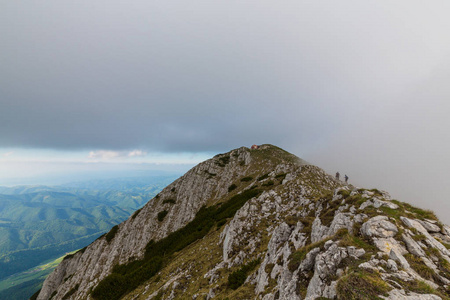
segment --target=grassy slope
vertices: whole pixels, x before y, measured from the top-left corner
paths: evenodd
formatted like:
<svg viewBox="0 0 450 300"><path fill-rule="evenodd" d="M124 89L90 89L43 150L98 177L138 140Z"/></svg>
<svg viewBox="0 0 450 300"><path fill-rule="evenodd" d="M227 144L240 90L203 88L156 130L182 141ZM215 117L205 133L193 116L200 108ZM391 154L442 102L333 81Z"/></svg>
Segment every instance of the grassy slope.
<svg viewBox="0 0 450 300"><path fill-rule="evenodd" d="M211 230L204 238L195 242L176 254L171 262L167 265L153 278L128 295L123 299L146 299L151 296L166 296L171 292L171 283L177 281L177 286L174 290L176 297L189 299L195 294L202 296L208 294L209 290L214 287L215 296L221 299L250 299L254 297L254 287L247 283L235 290L231 289L227 280L228 276L239 267L220 269L219 278L213 285L209 285L209 280L203 276L222 260L222 246L218 243L221 229L216 227ZM357 264L348 260L342 262L343 268L348 267L348 272L341 278L338 290L340 299L380 299L377 295L385 294L390 288L383 282L378 274L358 269L357 265L363 261L367 261L370 257L378 252L377 248L363 240L358 229L353 235L344 230L342 230L332 238L340 241L340 246L354 246L365 249L366 253ZM431 212L415 208L407 204L395 201L401 208L393 211L384 207L377 210L370 207L364 211L371 216L382 214L398 219L401 214L414 218L420 218L437 219ZM322 182L323 178L313 173L306 172L307 168L301 176L305 183L313 188L310 198L316 201L332 201L323 196L326 192L330 193L333 189L321 189L326 186ZM444 291L431 289L426 286L421 288L409 288L407 289L419 293L436 293L446 300L449 295ZM359 205L366 200L357 195L350 197L347 193L344 197L348 203ZM317 244L305 246L294 253L305 254L313 247L322 247L325 240ZM327 212L331 211L333 216L336 208L331 205L320 214L321 222L326 222L328 217ZM263 239L256 253L264 252L267 248L268 236L263 234ZM255 230L259 232L265 231L272 221L268 219L263 221ZM306 293L306 289L308 281L299 284L300 294L304 297ZM269 285L266 289L267 293L275 283L269 281ZM283 190L284 186L280 186L278 190ZM259 153L262 159L264 153ZM304 254L299 260L303 260ZM244 263L250 262L250 258Z"/></svg>
<svg viewBox="0 0 450 300"><path fill-rule="evenodd" d="M176 297L190 299L193 294L204 295L208 294L210 288L209 279L202 276L222 260L222 245L218 243L220 234L223 228L215 226L206 236L174 254L173 259L155 276L122 299L146 299L151 295L157 295L157 292L165 285L169 285L176 280L179 284L176 290ZM236 179L234 183L237 187L228 195L234 195L246 187L253 182L263 188L260 178L268 172L272 171L277 164L284 163L293 163L303 165L307 165L308 163L285 151L277 147L270 145L264 145L259 149L251 152L253 162L247 170L249 178L253 178L249 182ZM240 265L230 269L220 269L220 273L218 281L214 284L216 296L220 299L250 299L254 297L254 287L249 284L245 284L235 290L228 288L228 276L233 272L239 269ZM262 234L263 238L260 242L255 253L260 253L266 250L270 237L266 234ZM257 230L261 232L266 231L271 224L272 220L263 220ZM281 185L282 178L274 178L274 186L269 186L268 189L276 188L283 189ZM311 180L315 182L319 180L306 168L304 171L304 176L312 176ZM190 274L192 276L189 280L183 275Z"/></svg>

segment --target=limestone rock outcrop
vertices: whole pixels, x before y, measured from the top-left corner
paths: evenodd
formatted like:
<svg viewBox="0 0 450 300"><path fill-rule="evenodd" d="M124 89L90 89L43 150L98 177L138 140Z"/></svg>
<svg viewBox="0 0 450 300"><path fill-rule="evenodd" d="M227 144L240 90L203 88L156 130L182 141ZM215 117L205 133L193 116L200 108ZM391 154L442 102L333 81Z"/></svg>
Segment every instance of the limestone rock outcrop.
<svg viewBox="0 0 450 300"><path fill-rule="evenodd" d="M189 226L201 211L210 208L212 212L219 212L222 207L234 207L233 215L210 215L211 223L204 234L202 226L194 229L194 239L168 256L161 254L162 264L154 275L149 275L115 299L278 299L295 300L324 298L329 299L448 299L450 287L450 227L441 224L434 214L392 199L388 192L358 188L336 180L319 168L311 165L272 145L263 145L254 149L241 148L219 155L198 165L167 187L144 207L109 233L62 262L47 279L37 299L105 299L93 297L93 291L114 274L123 279L128 271L119 271L122 266L141 266L151 259L145 254L148 247ZM244 200L238 197L256 191ZM161 219L159 212L165 212Z"/></svg>

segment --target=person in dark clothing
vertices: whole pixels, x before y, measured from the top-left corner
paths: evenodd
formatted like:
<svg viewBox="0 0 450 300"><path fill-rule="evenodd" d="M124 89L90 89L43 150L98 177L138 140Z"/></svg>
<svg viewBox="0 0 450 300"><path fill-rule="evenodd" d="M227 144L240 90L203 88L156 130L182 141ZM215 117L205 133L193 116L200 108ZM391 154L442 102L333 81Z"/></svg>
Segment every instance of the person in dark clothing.
<svg viewBox="0 0 450 300"><path fill-rule="evenodd" d="M340 174L338 171L336 174L336 180L339 180Z"/></svg>
<svg viewBox="0 0 450 300"><path fill-rule="evenodd" d="M345 178L345 183L348 183L348 180L349 178L346 174L344 178Z"/></svg>

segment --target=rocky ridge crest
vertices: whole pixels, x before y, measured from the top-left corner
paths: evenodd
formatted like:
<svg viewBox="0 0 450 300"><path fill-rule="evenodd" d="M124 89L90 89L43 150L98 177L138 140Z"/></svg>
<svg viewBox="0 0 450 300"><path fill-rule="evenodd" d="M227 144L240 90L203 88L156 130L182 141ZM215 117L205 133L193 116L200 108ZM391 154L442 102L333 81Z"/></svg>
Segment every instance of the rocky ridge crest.
<svg viewBox="0 0 450 300"><path fill-rule="evenodd" d="M229 218L219 221L203 236L170 256L156 274L118 298L129 299L382 299L449 299L450 267L450 227L441 224L433 213L392 199L387 192L356 188L337 181L323 171L274 146L265 145L253 150L243 147L221 155L198 165L166 188L142 209L110 232L63 262L47 279L37 299L94 299L92 291L113 272L115 266L128 264L144 259L149 240L159 241L191 223L203 206L224 205L234 197L255 189L260 192L249 199Z"/></svg>

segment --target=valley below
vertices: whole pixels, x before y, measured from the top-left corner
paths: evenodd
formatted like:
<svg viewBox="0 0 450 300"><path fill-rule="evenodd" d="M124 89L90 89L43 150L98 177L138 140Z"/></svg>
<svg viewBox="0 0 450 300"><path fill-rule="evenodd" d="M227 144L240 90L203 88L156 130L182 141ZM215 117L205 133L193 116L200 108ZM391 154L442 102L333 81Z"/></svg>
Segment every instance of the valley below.
<svg viewBox="0 0 450 300"><path fill-rule="evenodd" d="M27 299L40 288L46 277L66 255L85 247L107 232L114 226L125 220L136 210L140 208L151 199L165 186L177 177L176 176L162 176L131 178L122 178L71 183L59 186L22 186L8 187L0 186L0 299L7 299L14 300Z"/></svg>

